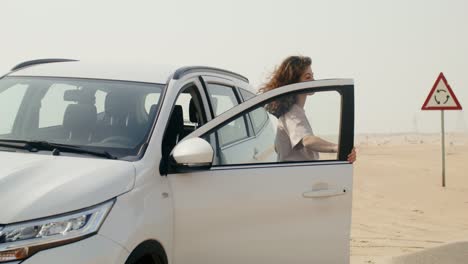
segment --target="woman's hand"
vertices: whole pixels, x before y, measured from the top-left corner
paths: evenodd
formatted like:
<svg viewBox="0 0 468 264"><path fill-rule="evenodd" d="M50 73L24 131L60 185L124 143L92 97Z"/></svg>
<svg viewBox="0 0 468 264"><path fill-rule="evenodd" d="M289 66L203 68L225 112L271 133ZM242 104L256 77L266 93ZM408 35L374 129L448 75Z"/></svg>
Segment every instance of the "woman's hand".
<svg viewBox="0 0 468 264"><path fill-rule="evenodd" d="M347 159L350 163L354 163L356 160L356 151L354 147L351 152L348 156Z"/></svg>

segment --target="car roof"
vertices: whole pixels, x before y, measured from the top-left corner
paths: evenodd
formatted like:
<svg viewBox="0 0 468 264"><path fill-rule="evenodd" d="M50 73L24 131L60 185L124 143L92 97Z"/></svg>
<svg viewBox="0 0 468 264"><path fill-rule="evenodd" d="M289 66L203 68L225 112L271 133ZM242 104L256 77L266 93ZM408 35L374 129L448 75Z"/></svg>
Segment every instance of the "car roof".
<svg viewBox="0 0 468 264"><path fill-rule="evenodd" d="M172 65L141 63L111 63L91 62L61 59L46 59L40 60L29 61L19 64L12 69L8 76L31 76L81 78L130 81L165 84L171 78L178 79L184 75L195 71L208 72L215 72L230 75L238 79L248 82L248 79L238 74L228 71L211 67L197 66L187 66L183 67Z"/></svg>

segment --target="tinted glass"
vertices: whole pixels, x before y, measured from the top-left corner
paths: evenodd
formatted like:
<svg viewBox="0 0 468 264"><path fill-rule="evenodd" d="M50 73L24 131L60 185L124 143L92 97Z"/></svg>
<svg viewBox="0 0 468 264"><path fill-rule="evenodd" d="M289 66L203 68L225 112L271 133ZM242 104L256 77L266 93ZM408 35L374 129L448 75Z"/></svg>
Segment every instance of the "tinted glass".
<svg viewBox="0 0 468 264"><path fill-rule="evenodd" d="M65 112L69 105L73 103L72 101L68 101L64 100L65 92L75 90L79 87L70 85L63 84L55 84L50 86L45 95L41 101L41 105L39 113L39 128L49 127L54 126L59 126L63 124Z"/></svg>
<svg viewBox="0 0 468 264"><path fill-rule="evenodd" d="M156 110L163 85L115 81L64 78L10 77L0 80L0 139L29 140L35 140L79 146L96 150L105 150L116 156L120 157L136 155L141 145L149 134L150 128L156 114ZM20 112L19 105L23 106Z"/></svg>
<svg viewBox="0 0 468 264"><path fill-rule="evenodd" d="M259 108L254 111L253 110L250 114L255 134L259 134L261 131L265 126L269 120L268 121L269 118L268 113L263 109L265 108Z"/></svg>
<svg viewBox="0 0 468 264"><path fill-rule="evenodd" d="M214 112L215 116L217 116L235 106L239 103L233 88L225 85L215 84L209 83L207 86L208 91Z"/></svg>
<svg viewBox="0 0 468 264"><path fill-rule="evenodd" d="M262 105L249 111L227 124L220 126L203 137L207 140L217 133L221 143L218 149L215 141L210 141L214 149L218 150L214 165L236 165L258 163L296 162L324 160L338 160L338 156L341 118L341 96L336 90L312 93L304 93L279 97L266 105ZM233 124L241 123L248 114L253 118L257 133L252 137L235 139L232 135L237 135L239 132L233 132ZM229 145L223 145L224 137L232 139ZM303 99L305 100L304 106L299 102Z"/></svg>
<svg viewBox="0 0 468 264"><path fill-rule="evenodd" d="M28 84L20 84L10 83L11 86L7 90L7 87L1 88L0 86L0 134L7 134L12 132L13 127L16 117L17 117L22 100L28 87Z"/></svg>
<svg viewBox="0 0 468 264"><path fill-rule="evenodd" d="M251 98L255 96L255 94L244 89L239 89L242 96L244 100L245 101L246 101Z"/></svg>
<svg viewBox="0 0 468 264"><path fill-rule="evenodd" d="M219 129L218 133L220 145L223 147L227 145L236 143L243 139L247 138L248 136L245 119L243 115L242 117L238 118Z"/></svg>

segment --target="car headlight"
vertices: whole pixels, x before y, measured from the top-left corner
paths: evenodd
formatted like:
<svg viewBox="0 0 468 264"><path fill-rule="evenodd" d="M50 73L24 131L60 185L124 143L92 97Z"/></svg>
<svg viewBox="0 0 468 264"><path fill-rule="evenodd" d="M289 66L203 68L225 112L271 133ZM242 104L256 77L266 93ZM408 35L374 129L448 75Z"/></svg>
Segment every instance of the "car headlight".
<svg viewBox="0 0 468 264"><path fill-rule="evenodd" d="M24 259L41 250L74 242L96 234L113 205L116 200L113 200L82 210L70 213L37 220L23 222L4 226L0 226L0 262L3 262Z"/></svg>

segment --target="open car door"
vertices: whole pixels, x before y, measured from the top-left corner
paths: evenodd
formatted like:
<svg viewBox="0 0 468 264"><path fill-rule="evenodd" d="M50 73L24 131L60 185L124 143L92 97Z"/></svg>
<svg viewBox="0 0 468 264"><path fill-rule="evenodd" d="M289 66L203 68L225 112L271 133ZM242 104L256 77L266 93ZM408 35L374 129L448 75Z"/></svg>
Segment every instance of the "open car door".
<svg viewBox="0 0 468 264"><path fill-rule="evenodd" d="M354 86L352 80L341 79L305 82L284 86L254 97L222 114L190 134L173 149L172 155L175 164L168 175L174 202L174 263L217 263L305 263L348 263L350 232L352 192L352 165L346 160L353 147L354 127ZM303 126L295 126L283 115L278 118L266 111L286 102L290 102L289 108L298 107L290 117L294 122L299 114L304 115L310 127L305 133L335 145L337 151L302 156L307 158L285 158L285 153L279 156L278 143L279 133L284 133L284 126L289 126L286 131L292 151L297 151L306 143L292 139L303 132ZM299 96L307 97L304 106L296 105Z"/></svg>

